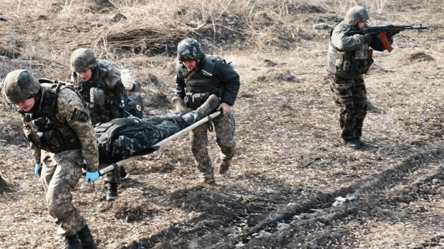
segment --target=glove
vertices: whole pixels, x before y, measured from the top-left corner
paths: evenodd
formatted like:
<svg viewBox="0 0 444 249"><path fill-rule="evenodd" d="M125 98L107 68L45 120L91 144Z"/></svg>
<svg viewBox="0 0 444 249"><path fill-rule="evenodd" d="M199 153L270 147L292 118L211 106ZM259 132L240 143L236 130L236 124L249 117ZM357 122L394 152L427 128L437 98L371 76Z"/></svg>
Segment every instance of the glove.
<svg viewBox="0 0 444 249"><path fill-rule="evenodd" d="M40 179L41 175L42 168L40 163L37 163L35 166L35 175L38 179L39 177Z"/></svg>
<svg viewBox="0 0 444 249"><path fill-rule="evenodd" d="M132 91L134 88L134 80L131 76L128 69L122 69L121 72L121 80L123 85L128 91Z"/></svg>
<svg viewBox="0 0 444 249"><path fill-rule="evenodd" d="M368 33L363 35L363 39L365 43L369 43L373 40L374 36L373 34Z"/></svg>
<svg viewBox="0 0 444 249"><path fill-rule="evenodd" d="M85 179L85 181L89 184L91 184L98 179L99 175L99 172L97 171L95 172L86 172Z"/></svg>
<svg viewBox="0 0 444 249"><path fill-rule="evenodd" d="M219 109L222 109L222 114L224 115L228 113L229 111L230 113L230 109L231 109L229 105L226 103L221 103L219 107Z"/></svg>

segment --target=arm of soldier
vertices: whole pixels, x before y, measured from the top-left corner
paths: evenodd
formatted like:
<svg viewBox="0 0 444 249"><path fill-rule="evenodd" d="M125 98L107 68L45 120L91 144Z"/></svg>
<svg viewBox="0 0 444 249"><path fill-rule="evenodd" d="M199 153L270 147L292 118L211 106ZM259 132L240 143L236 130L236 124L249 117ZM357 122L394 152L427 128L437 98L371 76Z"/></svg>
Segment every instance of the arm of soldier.
<svg viewBox="0 0 444 249"><path fill-rule="evenodd" d="M121 79L122 83L126 90L130 91L131 92L136 92L140 90L141 86L141 84L137 78L130 74L129 70L127 69L124 69L120 70L121 75Z"/></svg>
<svg viewBox="0 0 444 249"><path fill-rule="evenodd" d="M96 141L93 127L87 109L86 109L82 100L74 91L68 88L65 88L60 91L58 99L58 118L64 120L76 132L81 144L82 155L87 164L87 171L94 172L98 170L99 158L97 141Z"/></svg>
<svg viewBox="0 0 444 249"><path fill-rule="evenodd" d="M30 143L30 146L35 160L35 164L40 164L41 162L41 149L37 148L33 143Z"/></svg>
<svg viewBox="0 0 444 249"><path fill-rule="evenodd" d="M40 149L31 142L29 142L32 153L35 160L35 164L37 164L41 163L41 149ZM28 138L28 137L31 131L31 129L28 124L27 122L23 121L23 134L27 140Z"/></svg>
<svg viewBox="0 0 444 249"><path fill-rule="evenodd" d="M185 95L185 89L186 85L184 77L182 71L182 65L181 63L177 63L176 66L175 85L175 95L181 98L182 99L184 99Z"/></svg>
<svg viewBox="0 0 444 249"><path fill-rule="evenodd" d="M140 90L141 88L141 84L139 80L133 77L133 81L134 79L132 90L130 90L128 91L135 92L136 92Z"/></svg>
<svg viewBox="0 0 444 249"><path fill-rule="evenodd" d="M127 92L128 94L128 91L124 86L122 82L121 73L120 69L116 68L118 67L114 67L110 70L109 70L105 78L106 83L109 88L118 96L120 100L124 100L126 101L128 97Z"/></svg>
<svg viewBox="0 0 444 249"><path fill-rule="evenodd" d="M240 78L239 74L235 71L233 67L224 60L220 60L216 66L215 76L219 78L223 85L222 87L221 100L222 103L225 103L230 106L234 105L236 99L240 88Z"/></svg>
<svg viewBox="0 0 444 249"><path fill-rule="evenodd" d="M344 34L349 30L348 26L341 25L337 25L334 29L332 33L331 40L332 44L338 49L342 51L352 51L356 50L365 44L366 42L363 35L359 34L348 36Z"/></svg>
<svg viewBox="0 0 444 249"><path fill-rule="evenodd" d="M105 82L110 89L115 89L113 88L120 86L118 85L122 85L121 74L121 70L114 66L108 71L107 72L105 76L104 75Z"/></svg>

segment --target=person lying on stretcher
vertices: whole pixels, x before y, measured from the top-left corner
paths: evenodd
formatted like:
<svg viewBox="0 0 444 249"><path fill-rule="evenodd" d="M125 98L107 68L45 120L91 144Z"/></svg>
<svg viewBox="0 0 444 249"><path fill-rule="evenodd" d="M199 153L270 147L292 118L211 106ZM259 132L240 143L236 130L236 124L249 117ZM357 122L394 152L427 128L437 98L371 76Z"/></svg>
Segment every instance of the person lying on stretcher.
<svg viewBox="0 0 444 249"><path fill-rule="evenodd" d="M164 116L145 119L141 119L136 117L114 119L108 122L97 125L94 129L96 137L98 141L99 149L99 159L100 163L114 163L129 157L148 154L156 150L153 146L160 141L172 135L189 126L210 114L219 106L219 98L215 95L211 95L202 106L196 110L183 115L176 113L168 114Z"/></svg>

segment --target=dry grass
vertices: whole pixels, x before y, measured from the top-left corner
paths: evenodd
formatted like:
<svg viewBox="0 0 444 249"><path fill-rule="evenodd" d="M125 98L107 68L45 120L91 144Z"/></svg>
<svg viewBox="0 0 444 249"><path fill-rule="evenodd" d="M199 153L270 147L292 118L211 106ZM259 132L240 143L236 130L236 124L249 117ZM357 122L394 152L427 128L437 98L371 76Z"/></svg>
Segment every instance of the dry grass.
<svg viewBox="0 0 444 249"><path fill-rule="evenodd" d="M231 61L241 76L242 86L234 109L237 125L237 153L231 169L225 176L216 176L217 186L209 187L201 184L200 174L194 165L187 137L179 138L156 152L126 165L129 175L123 182L118 200L113 203L105 203L103 185L99 182L93 187L81 182L73 193L75 203L89 224L100 248L234 248L241 245L245 248L422 248L444 245L442 228L444 224L442 199L444 182L441 163L444 159L442 114L444 110L442 90L444 86L443 3L437 0L377 1L318 0L314 1L271 1L119 0L47 1L14 0L0 2L0 50L0 79L15 68L29 68L39 77L67 79L69 54L79 46L92 48L100 57L113 60L121 67L128 68L145 83L142 89L148 114L162 114L171 110L168 100L172 95L176 44L187 35L199 38L209 53L218 54ZM396 36L392 53L375 53L375 66L366 78L369 99L374 106L364 122L364 138L368 146L361 151L344 148L338 138L337 109L332 102L330 90L324 82L328 31L312 30L313 24L324 22L331 26L342 19L345 10L356 4L368 5L375 23L423 23L433 28L423 32L402 32ZM0 99L0 109L4 114L0 121L0 248L61 248L63 243L55 234L54 221L48 214L41 185L33 176L33 164L28 147L21 135L21 125L14 109ZM334 206L335 197L357 196L341 206ZM215 161L218 151L211 132L210 152Z"/></svg>

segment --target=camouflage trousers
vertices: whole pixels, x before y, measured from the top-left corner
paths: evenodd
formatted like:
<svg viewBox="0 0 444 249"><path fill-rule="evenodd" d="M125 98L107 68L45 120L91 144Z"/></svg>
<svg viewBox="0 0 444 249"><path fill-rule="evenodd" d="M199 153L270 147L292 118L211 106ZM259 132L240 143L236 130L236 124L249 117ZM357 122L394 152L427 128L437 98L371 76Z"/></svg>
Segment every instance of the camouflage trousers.
<svg viewBox="0 0 444 249"><path fill-rule="evenodd" d="M50 215L56 219L56 223L58 226L57 233L63 236L67 236L74 235L84 227L86 226L86 223L82 216L80 216L79 211L72 203L72 196L70 191L74 189L81 177L83 161L80 150L67 150L56 154L42 151L42 171L41 178L46 195L46 200Z"/></svg>
<svg viewBox="0 0 444 249"><path fill-rule="evenodd" d="M341 136L346 141L361 137L363 123L367 113L367 99L365 83L362 76L352 80L346 80L332 74L328 79L331 90L334 94L333 98L340 111L339 119L340 123L340 127L342 131Z"/></svg>
<svg viewBox="0 0 444 249"><path fill-rule="evenodd" d="M214 179L214 171L208 149L208 140L207 131L210 125L208 122L192 130L190 135L192 151L199 171L203 173L206 180ZM235 148L235 141L234 137L235 129L235 120L231 111L230 113L217 117L212 120L216 134L216 139L217 143L220 148L220 158L222 161L229 160L234 156Z"/></svg>

